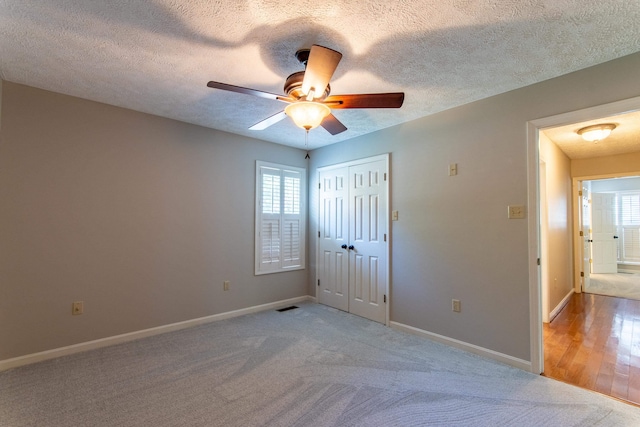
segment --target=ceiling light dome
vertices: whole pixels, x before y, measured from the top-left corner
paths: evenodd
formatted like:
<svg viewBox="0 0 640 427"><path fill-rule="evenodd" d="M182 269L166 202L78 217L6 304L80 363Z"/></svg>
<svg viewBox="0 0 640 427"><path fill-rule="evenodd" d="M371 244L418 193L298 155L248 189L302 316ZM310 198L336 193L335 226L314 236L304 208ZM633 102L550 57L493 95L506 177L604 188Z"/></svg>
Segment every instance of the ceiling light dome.
<svg viewBox="0 0 640 427"><path fill-rule="evenodd" d="M292 119L296 125L308 131L319 126L324 118L330 114L331 110L324 104L316 102L306 101L300 101L289 104L284 110L287 115L292 118Z"/></svg>
<svg viewBox="0 0 640 427"><path fill-rule="evenodd" d="M603 124L599 124L585 127L578 130L577 133L585 140L591 142L597 142L604 139L608 137L612 131L616 128L616 125L612 123L607 123Z"/></svg>

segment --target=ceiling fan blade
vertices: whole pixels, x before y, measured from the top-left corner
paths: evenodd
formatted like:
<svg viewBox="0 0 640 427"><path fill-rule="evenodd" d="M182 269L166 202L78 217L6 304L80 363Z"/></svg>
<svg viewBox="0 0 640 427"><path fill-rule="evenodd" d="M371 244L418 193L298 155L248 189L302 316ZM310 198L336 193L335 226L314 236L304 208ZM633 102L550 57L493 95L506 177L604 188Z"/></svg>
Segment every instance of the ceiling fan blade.
<svg viewBox="0 0 640 427"><path fill-rule="evenodd" d="M323 94L342 57L341 53L325 47L317 45L313 45L310 50L302 85L302 94L309 95L309 90L314 89L313 97L318 98Z"/></svg>
<svg viewBox="0 0 640 427"><path fill-rule="evenodd" d="M275 94L254 89L247 88L223 83L211 81L206 85L211 88L224 90L238 93L256 96L264 98L282 101L287 102L291 102L295 101L295 100L284 95L279 95Z"/></svg>
<svg viewBox="0 0 640 427"><path fill-rule="evenodd" d="M282 120L287 116L284 111L275 114L255 124L248 129L250 130L263 130L272 125Z"/></svg>
<svg viewBox="0 0 640 427"><path fill-rule="evenodd" d="M329 114L329 115L325 117L321 124L321 126L333 135L338 134L347 130L347 129L333 114Z"/></svg>
<svg viewBox="0 0 640 427"><path fill-rule="evenodd" d="M330 104L330 109L343 109L366 108L399 108L402 106L404 99L404 92L398 92L396 93L360 94L340 95L331 96L327 97L323 103Z"/></svg>

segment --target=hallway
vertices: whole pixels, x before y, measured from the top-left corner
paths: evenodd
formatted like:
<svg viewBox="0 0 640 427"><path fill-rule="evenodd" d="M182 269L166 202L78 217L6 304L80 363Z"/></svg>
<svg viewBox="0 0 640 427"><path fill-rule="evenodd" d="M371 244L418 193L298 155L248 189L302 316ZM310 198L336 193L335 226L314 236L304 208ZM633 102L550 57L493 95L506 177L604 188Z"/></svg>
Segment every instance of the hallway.
<svg viewBox="0 0 640 427"><path fill-rule="evenodd" d="M586 388L640 405L640 301L582 293L572 295L570 301L560 313L551 323L543 325L544 351L544 376Z"/></svg>

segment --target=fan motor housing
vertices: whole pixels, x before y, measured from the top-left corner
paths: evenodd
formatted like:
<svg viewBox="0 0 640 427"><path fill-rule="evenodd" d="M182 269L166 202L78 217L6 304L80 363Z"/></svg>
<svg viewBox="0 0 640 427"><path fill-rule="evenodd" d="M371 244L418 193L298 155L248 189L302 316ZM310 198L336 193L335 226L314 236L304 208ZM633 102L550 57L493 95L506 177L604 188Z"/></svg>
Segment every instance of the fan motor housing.
<svg viewBox="0 0 640 427"><path fill-rule="evenodd" d="M284 87L284 92L294 99L300 99L306 96L302 91L302 84L304 77L304 71L300 71L292 74L286 79ZM314 97L314 100L321 101L325 99L329 96L330 92L330 85L327 85L324 92L321 96Z"/></svg>
<svg viewBox="0 0 640 427"><path fill-rule="evenodd" d="M284 92L291 97L295 99L300 99L307 96L302 91L302 85L305 72L301 71L292 74L287 77L284 87ZM301 63L306 67L309 54L309 49L302 49L296 52L296 57L300 63ZM330 85L327 85L322 96L315 96L313 100L322 101L328 97L330 93Z"/></svg>

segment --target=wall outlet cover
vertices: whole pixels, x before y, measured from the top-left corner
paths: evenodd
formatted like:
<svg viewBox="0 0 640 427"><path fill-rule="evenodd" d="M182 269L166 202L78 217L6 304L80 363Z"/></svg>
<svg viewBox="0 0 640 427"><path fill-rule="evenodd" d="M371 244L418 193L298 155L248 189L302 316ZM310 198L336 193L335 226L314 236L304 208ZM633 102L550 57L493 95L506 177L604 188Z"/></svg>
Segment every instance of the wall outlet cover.
<svg viewBox="0 0 640 427"><path fill-rule="evenodd" d="M83 314L83 301L76 301L72 303L72 315L79 315Z"/></svg>
<svg viewBox="0 0 640 427"><path fill-rule="evenodd" d="M524 219L525 217L526 210L524 205L509 205L508 208L508 218L511 219Z"/></svg>

